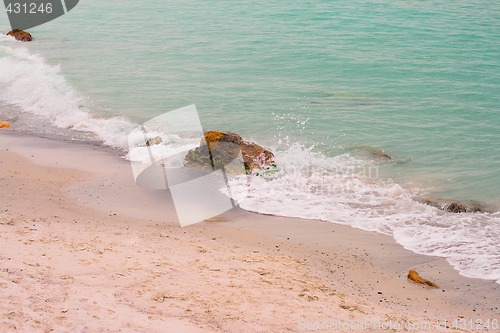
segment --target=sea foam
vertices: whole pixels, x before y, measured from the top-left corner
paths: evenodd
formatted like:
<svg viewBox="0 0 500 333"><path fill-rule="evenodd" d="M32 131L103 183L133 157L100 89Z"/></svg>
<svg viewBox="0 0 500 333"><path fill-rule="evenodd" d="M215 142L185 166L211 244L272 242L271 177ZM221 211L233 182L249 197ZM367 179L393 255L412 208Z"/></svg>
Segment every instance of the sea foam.
<svg viewBox="0 0 500 333"><path fill-rule="evenodd" d="M108 146L116 148L127 148L127 135L136 125L122 117L102 118L92 115L83 97L78 94L65 79L61 74L61 66L48 64L43 57L29 52L27 48L13 43L13 38L2 35L0 39L0 100L5 104L17 106L25 116L30 114L48 120L52 126L91 133L95 139Z"/></svg>
<svg viewBox="0 0 500 333"><path fill-rule="evenodd" d="M276 158L279 170L272 170L249 177L243 176L231 180L231 191L242 208L259 213L319 220L349 225L364 230L377 232L391 236L407 249L422 254L443 257L464 276L495 280L500 284L500 213L467 213L457 214L442 211L414 200L415 196L422 194L426 190L413 187L404 187L378 175L378 167L376 162L357 158L347 154L329 157L294 143L287 148L277 151ZM237 193L249 193L243 197Z"/></svg>

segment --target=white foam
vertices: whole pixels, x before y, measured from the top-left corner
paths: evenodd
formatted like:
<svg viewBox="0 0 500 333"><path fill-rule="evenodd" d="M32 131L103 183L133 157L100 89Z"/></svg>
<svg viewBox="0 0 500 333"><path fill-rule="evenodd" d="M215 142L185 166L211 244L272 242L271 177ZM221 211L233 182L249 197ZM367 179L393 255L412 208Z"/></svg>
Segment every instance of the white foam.
<svg viewBox="0 0 500 333"><path fill-rule="evenodd" d="M60 66L47 64L41 56L30 53L27 48L20 45L12 45L13 38L9 36L0 36L0 99L5 103L17 106L24 112L39 116L49 120L52 125L57 127L92 133L96 139L111 147L127 148L127 135L136 125L122 117L104 118L93 116L82 98L68 83L61 74Z"/></svg>
<svg viewBox="0 0 500 333"><path fill-rule="evenodd" d="M110 147L119 148L129 151L125 158L131 161L141 163L147 163L150 158L150 153L153 152L156 158L160 158L175 155L196 147L200 141L199 135L195 137L182 138L178 136L163 132L159 129L148 133L149 137L161 136L162 140L161 144L145 148L145 138L141 131L135 131L138 125L122 117L103 118L93 115L86 102L68 83L62 75L60 66L47 64L41 56L30 53L28 49L20 44L11 47L11 42L17 42L12 37L3 35L0 38L0 100L7 104L18 106L25 113L38 116L48 120L53 126L92 134L95 139ZM180 156L178 160L170 159L171 167L179 167L185 163Z"/></svg>
<svg viewBox="0 0 500 333"><path fill-rule="evenodd" d="M148 147L136 147L130 148L128 153L126 157L127 160L138 163L145 164L151 163L151 155L154 155L155 160L168 160L168 164L165 165L168 167L173 167L171 168L180 167L185 165L184 154L191 149L195 148L198 144L187 143L179 144L170 144L166 144L156 145Z"/></svg>
<svg viewBox="0 0 500 333"><path fill-rule="evenodd" d="M153 156L156 162L161 161L168 167L182 167L185 163L184 157L186 152L198 146L200 142L200 135L192 136L180 136L176 134L167 133L159 129L148 131L146 139L142 126L138 126L128 135L128 154L124 157L129 161L141 164L150 164ZM161 137L161 143L146 147L145 142L148 138Z"/></svg>
<svg viewBox="0 0 500 333"><path fill-rule="evenodd" d="M393 236L395 240L406 248L417 253L445 257L452 266L465 276L496 280L500 282L500 216L492 214L467 213L461 214L447 213L430 206L419 203L413 200L419 189L406 189L390 180L378 178L376 163L357 159L347 154L334 157L327 157L297 145L293 145L277 153L276 157L280 170L267 172L257 176L233 178L230 184L233 195L242 208L260 213L320 220L350 225L364 230L373 231ZM248 193L248 197L238 196L239 191Z"/></svg>

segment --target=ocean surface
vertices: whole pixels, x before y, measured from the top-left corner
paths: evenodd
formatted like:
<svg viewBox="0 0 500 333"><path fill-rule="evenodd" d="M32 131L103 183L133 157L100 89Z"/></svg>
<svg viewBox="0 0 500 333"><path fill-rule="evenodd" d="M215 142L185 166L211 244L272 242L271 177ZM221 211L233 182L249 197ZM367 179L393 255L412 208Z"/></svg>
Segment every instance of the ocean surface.
<svg viewBox="0 0 500 333"><path fill-rule="evenodd" d="M239 188L250 195L239 203L243 208L257 212L324 220L391 235L401 244L414 252L445 257L462 275L500 281L500 2L491 0L467 1L304 1L185 1L179 2L85 0L63 17L30 30L36 41L22 44L0 34L0 119L11 120L18 131L40 135L55 135L64 140L83 140L112 147L127 158L127 135L139 124L160 114L192 104L197 106L203 128L232 131L275 151L279 169L253 178L250 187L243 178L232 180L233 194ZM489 212L453 214L414 201L418 197L481 201ZM0 32L11 30L5 12L0 12ZM374 156L379 150L389 154L392 159Z"/></svg>

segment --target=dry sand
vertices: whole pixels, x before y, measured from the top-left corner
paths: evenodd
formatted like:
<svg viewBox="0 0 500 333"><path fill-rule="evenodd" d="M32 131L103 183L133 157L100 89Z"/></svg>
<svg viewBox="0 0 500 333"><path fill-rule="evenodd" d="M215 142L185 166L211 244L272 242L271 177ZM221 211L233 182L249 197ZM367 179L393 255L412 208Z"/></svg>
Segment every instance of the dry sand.
<svg viewBox="0 0 500 333"><path fill-rule="evenodd" d="M179 228L168 192L142 190L134 185L129 165L118 157L97 147L37 138L22 137L9 132L0 134L0 182L0 332L373 332L406 331L413 332L498 331L500 286L494 282L462 277L440 258L417 255L405 250L389 237L329 223L259 215L236 209L214 219L185 228ZM440 285L440 290L407 282L406 275L411 268ZM478 326L479 320L488 327ZM460 322L460 329L452 328Z"/></svg>

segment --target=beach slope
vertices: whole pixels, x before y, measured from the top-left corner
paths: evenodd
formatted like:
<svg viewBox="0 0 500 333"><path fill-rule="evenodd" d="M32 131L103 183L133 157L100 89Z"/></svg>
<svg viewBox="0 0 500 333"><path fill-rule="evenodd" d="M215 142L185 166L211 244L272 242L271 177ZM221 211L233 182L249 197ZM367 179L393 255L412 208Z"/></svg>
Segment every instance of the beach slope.
<svg viewBox="0 0 500 333"><path fill-rule="evenodd" d="M226 332L353 332L411 331L416 332L495 331L494 321L499 319L500 286L494 282L462 277L441 258L416 255L402 248L389 237L325 222L259 215L236 209L211 220L180 229L168 192L146 191L135 186L128 163L102 148L53 140L18 136L10 132L0 134L0 297L0 332ZM440 285L439 289L413 284L405 278L411 268Z"/></svg>

